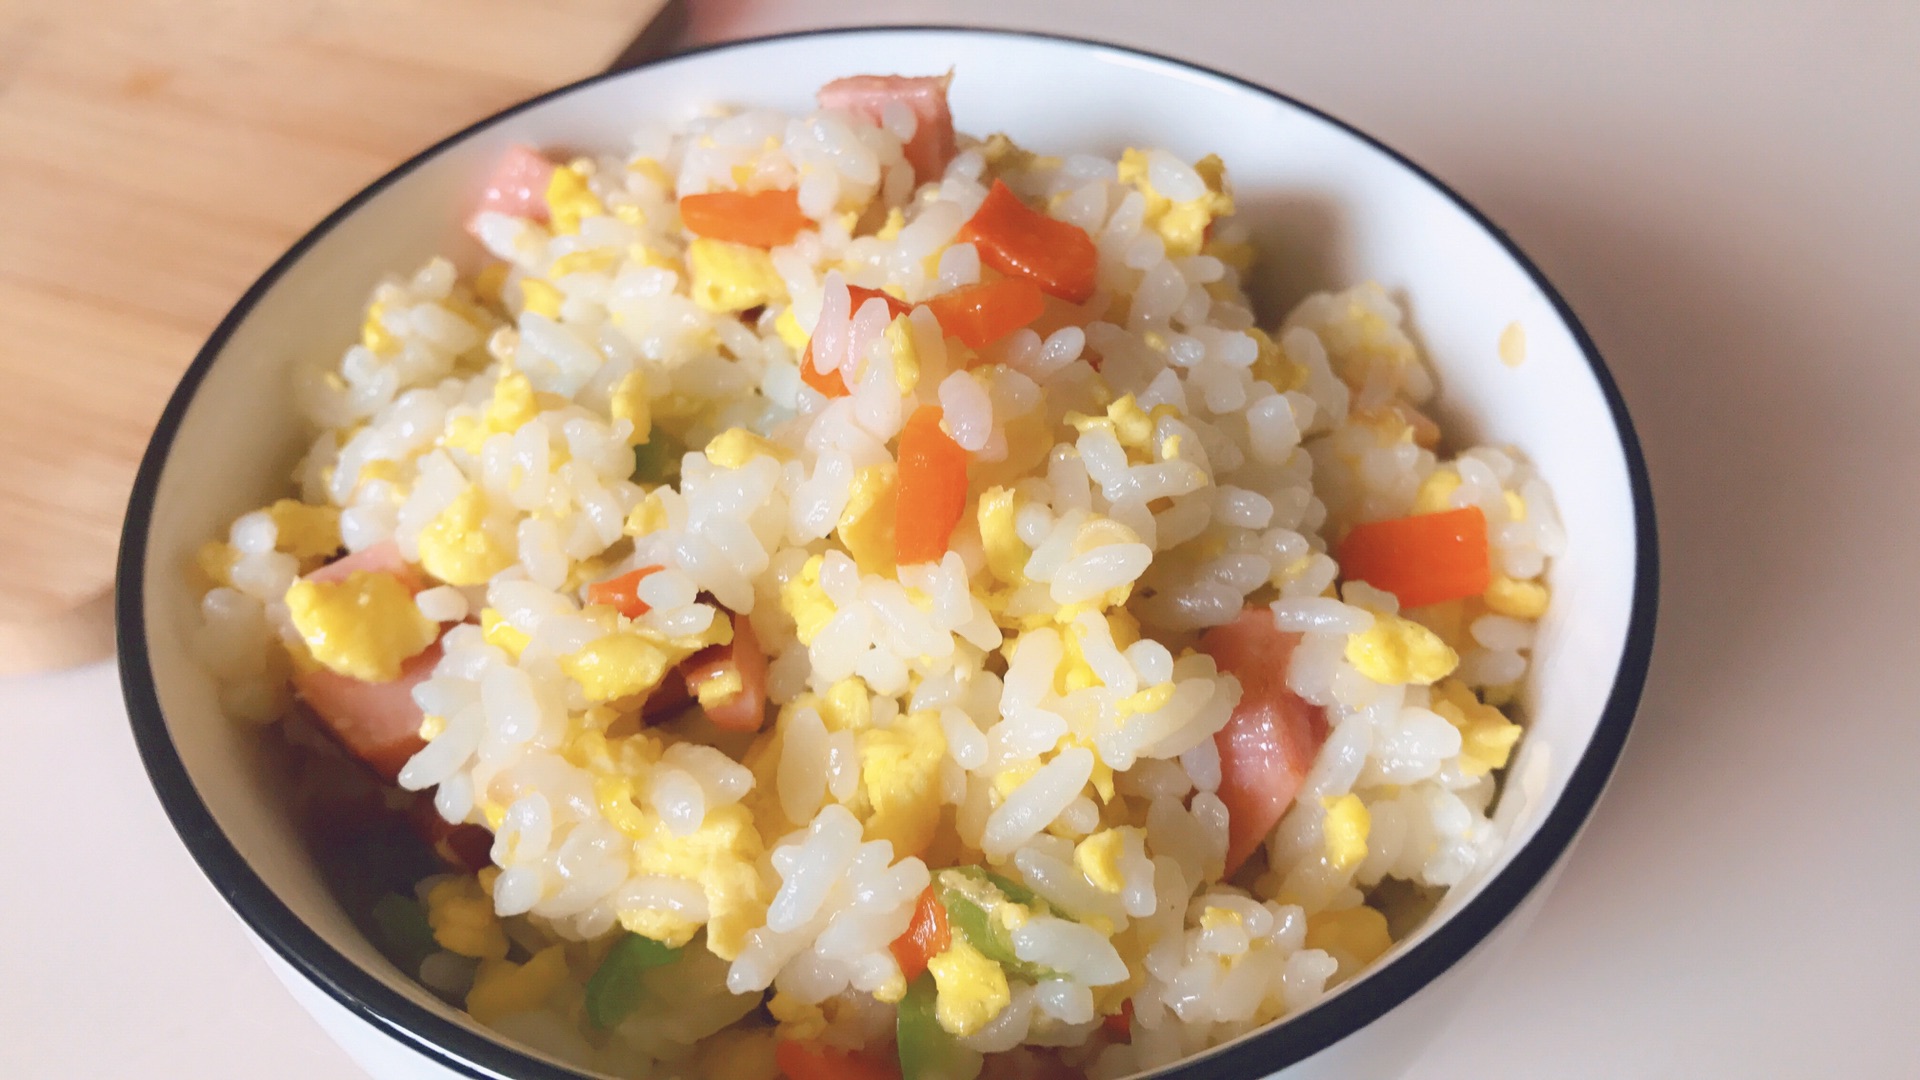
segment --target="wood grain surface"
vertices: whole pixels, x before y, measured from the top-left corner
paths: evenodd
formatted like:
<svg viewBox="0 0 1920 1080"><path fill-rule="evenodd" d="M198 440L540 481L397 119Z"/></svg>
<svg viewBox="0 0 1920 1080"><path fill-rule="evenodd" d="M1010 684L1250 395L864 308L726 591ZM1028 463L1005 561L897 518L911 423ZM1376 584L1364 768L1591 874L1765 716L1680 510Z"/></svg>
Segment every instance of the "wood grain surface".
<svg viewBox="0 0 1920 1080"><path fill-rule="evenodd" d="M45 668L100 655L110 646L106 597L127 489L150 430L178 376L213 326L251 281L295 238L360 187L438 137L529 95L658 48L660 0L0 0L0 672Z"/></svg>

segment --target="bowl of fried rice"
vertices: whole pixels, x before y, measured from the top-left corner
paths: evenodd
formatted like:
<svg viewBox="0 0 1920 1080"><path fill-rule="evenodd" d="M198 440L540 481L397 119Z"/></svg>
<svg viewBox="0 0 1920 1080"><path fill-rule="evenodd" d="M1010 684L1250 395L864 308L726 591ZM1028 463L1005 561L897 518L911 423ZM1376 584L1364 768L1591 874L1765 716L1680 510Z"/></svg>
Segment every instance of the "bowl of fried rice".
<svg viewBox="0 0 1920 1080"><path fill-rule="evenodd" d="M182 378L139 471L122 546L118 603L123 685L142 758L178 832L289 990L376 1077L892 1078L1395 1075L1526 923L1607 783L1633 718L1651 647L1657 577L1650 489L1628 415L1594 346L1548 281L1494 224L1418 166L1357 130L1267 88L1152 54L1038 34L878 27L734 42L590 79L518 105L421 152L321 221L245 294Z"/></svg>

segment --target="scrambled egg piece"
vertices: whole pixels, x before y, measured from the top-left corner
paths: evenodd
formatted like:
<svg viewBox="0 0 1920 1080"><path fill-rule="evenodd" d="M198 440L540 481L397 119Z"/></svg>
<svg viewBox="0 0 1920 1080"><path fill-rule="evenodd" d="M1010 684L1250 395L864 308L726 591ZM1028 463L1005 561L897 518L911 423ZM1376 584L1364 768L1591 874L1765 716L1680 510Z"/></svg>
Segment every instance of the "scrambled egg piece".
<svg viewBox="0 0 1920 1080"><path fill-rule="evenodd" d="M1367 843L1371 824L1370 812L1358 796L1349 793L1336 798L1321 800L1324 811L1323 827L1325 852L1328 862L1335 870L1343 872L1355 867L1366 858L1368 851Z"/></svg>
<svg viewBox="0 0 1920 1080"><path fill-rule="evenodd" d="M1413 513L1418 514L1439 513L1453 508L1451 497L1462 483L1457 471L1450 467L1441 467L1434 470L1422 483L1416 495Z"/></svg>
<svg viewBox="0 0 1920 1080"><path fill-rule="evenodd" d="M484 498L478 487L470 486L423 529L418 541L421 566L433 577L452 585L473 585L483 583L515 562L517 543L511 530L488 520Z"/></svg>
<svg viewBox="0 0 1920 1080"><path fill-rule="evenodd" d="M521 372L506 372L497 380L485 416L487 427L496 432L511 433L537 416L539 409L531 381Z"/></svg>
<svg viewBox="0 0 1920 1080"><path fill-rule="evenodd" d="M439 625L421 613L407 587L392 574L357 571L341 582L296 581L284 595L290 616L313 658L331 671L367 682L388 682L398 677L403 663L432 645L439 635Z"/></svg>
<svg viewBox="0 0 1920 1080"><path fill-rule="evenodd" d="M495 608L484 608L480 614L483 639L488 643L502 649L516 660L529 642L531 637L506 620Z"/></svg>
<svg viewBox="0 0 1920 1080"><path fill-rule="evenodd" d="M976 1033L1010 1004L1011 994L1004 970L966 942L961 935L954 934L947 950L929 959L927 966L936 982L935 1018L942 1028L954 1036L965 1037Z"/></svg>
<svg viewBox="0 0 1920 1080"><path fill-rule="evenodd" d="M1519 580L1503 575L1495 575L1482 597L1487 608L1496 613L1516 618L1537 619L1546 611L1550 599L1548 587L1539 582Z"/></svg>
<svg viewBox="0 0 1920 1080"><path fill-rule="evenodd" d="M692 297L702 309L716 313L738 312L786 299L785 286L767 252L758 248L705 238L696 238L689 246L687 252Z"/></svg>
<svg viewBox="0 0 1920 1080"><path fill-rule="evenodd" d="M1345 653L1347 660L1365 676L1385 685L1429 685L1450 674L1459 663L1458 655L1433 631L1413 621L1394 615L1376 613L1373 626L1363 632L1349 635Z"/></svg>
<svg viewBox="0 0 1920 1080"><path fill-rule="evenodd" d="M1470 688L1457 679L1448 679L1433 687L1431 709L1457 727L1462 737L1460 760L1461 769L1469 775L1483 775L1506 766L1523 729L1509 720L1494 705L1481 703Z"/></svg>
<svg viewBox="0 0 1920 1080"><path fill-rule="evenodd" d="M1224 162L1216 155L1208 155L1192 165L1207 190L1198 198L1176 203L1155 189L1149 179L1148 154L1131 147L1124 152L1118 165L1118 177L1121 182L1132 185L1146 197L1145 223L1162 236L1168 256L1183 257L1199 254L1206 241L1206 230L1214 219L1234 212L1234 201L1226 183Z"/></svg>
<svg viewBox="0 0 1920 1080"><path fill-rule="evenodd" d="M1370 372L1377 369L1397 385L1405 370L1418 363L1418 351L1403 329L1378 314L1362 301L1362 296L1367 293L1378 295L1384 291L1377 282L1370 282L1343 293L1344 307L1324 324L1314 328L1325 346L1332 369L1344 381L1356 388L1367 384Z"/></svg>
<svg viewBox="0 0 1920 1080"><path fill-rule="evenodd" d="M560 659L560 667L570 677L580 684L589 699L596 702L607 702L647 693L660 682L669 668L671 659L666 651L652 641L634 632L617 632L605 636Z"/></svg>
<svg viewBox="0 0 1920 1080"><path fill-rule="evenodd" d="M629 536L638 537L650 534L666 527L668 520L665 503L656 489L647 493L629 513L623 525L624 530Z"/></svg>
<svg viewBox="0 0 1920 1080"><path fill-rule="evenodd" d="M796 624L796 636L803 645L809 645L834 616L835 607L820 583L823 556L813 555L802 567L801 571L783 585L781 591L781 605Z"/></svg>
<svg viewBox="0 0 1920 1080"><path fill-rule="evenodd" d="M578 273L591 273L602 272L612 269L619 261L618 256L605 250L579 250L559 257L552 262L547 271L550 277L557 279Z"/></svg>
<svg viewBox="0 0 1920 1080"><path fill-rule="evenodd" d="M897 466L890 462L860 467L851 482L849 499L836 526L839 538L862 573L892 577L896 571Z"/></svg>
<svg viewBox="0 0 1920 1080"><path fill-rule="evenodd" d="M765 456L783 462L793 457L790 453L762 436L741 427L732 427L714 437L705 448L705 454L711 462L724 468L735 469L743 467L756 457Z"/></svg>
<svg viewBox="0 0 1920 1080"><path fill-rule="evenodd" d="M558 289L548 282L539 278L525 277L520 280L523 310L551 319L559 318L564 296Z"/></svg>
<svg viewBox="0 0 1920 1080"><path fill-rule="evenodd" d="M1370 907L1360 906L1343 910L1323 912L1308 916L1305 947L1324 950L1339 963L1342 972L1350 972L1371 962L1388 950L1393 944L1384 914Z"/></svg>
<svg viewBox="0 0 1920 1080"><path fill-rule="evenodd" d="M426 897L427 917L436 942L442 947L459 955L486 960L503 960L508 953L509 942L499 918L495 914L492 899L474 876L463 876L444 880L433 886Z"/></svg>
<svg viewBox="0 0 1920 1080"><path fill-rule="evenodd" d="M1010 488L995 486L983 492L978 501L976 516L988 567L995 578L1008 585L1018 586L1026 583L1024 568L1030 557L1030 551L1019 538L1016 527L1017 510L1014 493Z"/></svg>
<svg viewBox="0 0 1920 1080"><path fill-rule="evenodd" d="M1525 522L1527 515L1527 505L1523 497L1511 490L1504 490L1503 495L1510 519L1515 522Z"/></svg>
<svg viewBox="0 0 1920 1080"><path fill-rule="evenodd" d="M886 840L892 842L896 859L920 854L930 842L941 815L940 765L948 747L936 711L928 710L900 715L888 729L868 729L858 736L862 783L873 810L865 825L866 840Z"/></svg>
<svg viewBox="0 0 1920 1080"><path fill-rule="evenodd" d="M333 554L341 545L339 509L331 506L312 506L293 499L280 499L266 509L277 531L276 548L303 561L317 559Z"/></svg>
<svg viewBox="0 0 1920 1080"><path fill-rule="evenodd" d="M1073 855L1074 864L1093 884L1108 893L1118 894L1124 886L1124 877L1119 865L1127 830L1120 828L1096 831L1076 845Z"/></svg>
<svg viewBox="0 0 1920 1080"><path fill-rule="evenodd" d="M477 970L466 1000L467 1011L482 1024L492 1024L508 1016L535 1010L544 1006L553 995L570 982L565 946L556 943L538 952L523 965L503 959L484 960Z"/></svg>
<svg viewBox="0 0 1920 1080"><path fill-rule="evenodd" d="M1139 406L1135 394L1129 393L1108 404L1105 416L1093 416L1071 411L1065 414L1064 420L1082 434L1097 427L1111 430L1123 447L1142 451L1150 445L1154 424L1153 417Z"/></svg>
<svg viewBox="0 0 1920 1080"><path fill-rule="evenodd" d="M1200 927L1205 930L1224 928L1244 928L1244 919L1240 913L1230 909L1212 905L1208 905L1203 909L1199 922Z"/></svg>
<svg viewBox="0 0 1920 1080"><path fill-rule="evenodd" d="M675 837L658 818L648 813L649 832L634 843L634 871L682 878L699 883L708 901L707 946L718 957L731 961L745 944L747 933L762 924L765 906L756 862L762 853L762 842L747 808L738 803L710 809L702 826L688 837ZM636 909L619 913L620 922L627 929L672 946L684 945L699 926L673 913L656 909Z"/></svg>
<svg viewBox="0 0 1920 1080"><path fill-rule="evenodd" d="M781 1035L786 1038L804 1041L814 1040L824 1034L828 1026L828 1019L819 1005L799 1001L790 994L777 990L767 1001L767 1008L778 1024Z"/></svg>
<svg viewBox="0 0 1920 1080"><path fill-rule="evenodd" d="M888 210L886 218L875 234L876 238L885 241L890 241L896 239L905 226L905 220L903 212L897 207L893 207Z"/></svg>
<svg viewBox="0 0 1920 1080"><path fill-rule="evenodd" d="M864 681L856 676L851 676L832 685L814 704L828 732L844 731L863 732L872 726L872 697ZM942 743L944 753L944 735Z"/></svg>
<svg viewBox="0 0 1920 1080"><path fill-rule="evenodd" d="M633 429L628 438L629 445L640 445L647 442L651 432L651 415L646 377L637 368L623 376L612 389L609 396L609 413L615 420L626 419L632 424Z"/></svg>
<svg viewBox="0 0 1920 1080"><path fill-rule="evenodd" d="M589 188L587 171L575 164L554 168L544 194L552 230L556 235L578 233L582 217L605 214L605 207Z"/></svg>
<svg viewBox="0 0 1920 1080"><path fill-rule="evenodd" d="M383 358L391 356L400 351L401 345L399 339L386 328L383 319L386 305L376 302L368 306L361 330L361 344L376 355Z"/></svg>
<svg viewBox="0 0 1920 1080"><path fill-rule="evenodd" d="M792 351L796 357L802 357L810 340L810 336L800 323L792 307L788 306L775 318L774 329L776 334Z"/></svg>
<svg viewBox="0 0 1920 1080"><path fill-rule="evenodd" d="M906 316L899 316L889 323L885 331L894 369L895 380L902 394L912 394L920 379L920 363L917 350L913 342L909 322Z"/></svg>
<svg viewBox="0 0 1920 1080"><path fill-rule="evenodd" d="M1258 328L1250 328L1245 332L1256 341L1257 353L1251 371L1253 377L1267 383L1280 393L1299 389L1305 385L1308 373L1305 367L1292 361L1274 338Z"/></svg>

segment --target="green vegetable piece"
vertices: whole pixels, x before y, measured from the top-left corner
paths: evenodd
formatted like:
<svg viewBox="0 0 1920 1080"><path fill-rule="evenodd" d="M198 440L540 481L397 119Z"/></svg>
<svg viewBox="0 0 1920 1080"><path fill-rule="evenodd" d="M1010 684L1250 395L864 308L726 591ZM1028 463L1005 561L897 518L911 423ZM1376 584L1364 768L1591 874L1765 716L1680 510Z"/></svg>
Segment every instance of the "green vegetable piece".
<svg viewBox="0 0 1920 1080"><path fill-rule="evenodd" d="M396 964L411 972L416 972L421 962L439 948L424 908L416 899L395 893L384 894L374 905L371 914L381 943Z"/></svg>
<svg viewBox="0 0 1920 1080"><path fill-rule="evenodd" d="M1010 901L1032 908L1037 908L1043 912L1047 910L1047 905L1029 888L1002 875L989 870L984 872L986 879L998 888Z"/></svg>
<svg viewBox="0 0 1920 1080"><path fill-rule="evenodd" d="M969 866L942 870L936 878L941 902L945 906L951 931L959 934L975 949L988 959L1002 966L1011 977L1036 982L1057 975L1052 970L1020 959L1014 949L1010 931L993 913L1001 905L1018 902L984 868ZM1033 897L1032 893L1017 885L1012 886L1023 895Z"/></svg>
<svg viewBox="0 0 1920 1080"><path fill-rule="evenodd" d="M640 935L628 933L611 948L586 985L585 1004L589 1018L596 1027L606 1030L615 1027L640 1006L645 996L643 976L646 971L673 963L680 957L681 951Z"/></svg>
<svg viewBox="0 0 1920 1080"><path fill-rule="evenodd" d="M984 1056L962 1045L938 1023L936 1012L937 990L933 976L923 973L909 988L897 1009L896 1035L902 1080L976 1080L982 1069Z"/></svg>
<svg viewBox="0 0 1920 1080"><path fill-rule="evenodd" d="M679 481L680 462L686 451L684 441L655 425L648 441L634 448L635 465L631 478L634 483L649 484L673 484Z"/></svg>

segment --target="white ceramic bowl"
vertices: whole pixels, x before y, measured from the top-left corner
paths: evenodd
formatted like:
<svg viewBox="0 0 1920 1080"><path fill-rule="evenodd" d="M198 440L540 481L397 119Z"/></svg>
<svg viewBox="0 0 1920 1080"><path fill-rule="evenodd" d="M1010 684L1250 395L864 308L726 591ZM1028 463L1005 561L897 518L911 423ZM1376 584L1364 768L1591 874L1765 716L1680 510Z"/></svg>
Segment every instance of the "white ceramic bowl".
<svg viewBox="0 0 1920 1080"><path fill-rule="evenodd" d="M951 100L960 127L974 133L1004 130L1029 147L1114 154L1127 145L1160 145L1189 158L1217 151L1230 165L1242 218L1252 225L1268 271L1253 281L1268 320L1308 290L1375 278L1408 300L1416 329L1438 368L1443 417L1475 440L1513 443L1531 456L1556 492L1571 546L1550 570L1556 603L1542 624L1526 699L1530 726L1494 818L1510 837L1497 867L1448 893L1434 918L1364 975L1313 1008L1168 1071L1182 1076L1386 1077L1404 1068L1535 903L1602 792L1626 737L1651 650L1656 588L1654 526L1644 466L1623 405L1593 345L1539 271L1482 215L1411 162L1356 130L1274 92L1179 62L1114 47L1029 34L931 28L828 31L731 44L588 80L512 108L432 147L364 190L306 235L246 293L190 367L161 419L135 484L120 556L118 610L123 684L138 743L160 798L193 856L254 935L283 981L376 1077L576 1077L580 1074L500 1042L386 962L335 903L294 831L254 732L221 717L213 684L185 649L197 602L183 572L194 550L238 513L277 497L304 442L290 395L290 364L346 345L367 292L382 275L466 243L457 225L488 165L510 144L620 148L637 117L676 117L712 101L805 110L818 84L848 73L958 71ZM1526 329L1527 361L1515 370L1496 359L1496 341L1515 320Z"/></svg>

